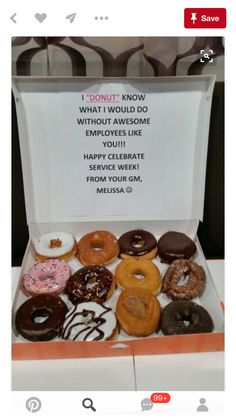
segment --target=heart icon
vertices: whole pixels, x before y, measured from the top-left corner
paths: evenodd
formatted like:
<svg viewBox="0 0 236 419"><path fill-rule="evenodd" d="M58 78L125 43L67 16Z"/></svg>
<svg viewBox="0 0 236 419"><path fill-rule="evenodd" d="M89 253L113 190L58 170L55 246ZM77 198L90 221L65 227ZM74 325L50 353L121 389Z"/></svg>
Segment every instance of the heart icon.
<svg viewBox="0 0 236 419"><path fill-rule="evenodd" d="M39 21L37 22L42 23L47 17L46 13L43 13L39 14L41 13L36 13L35 16L35 18Z"/></svg>

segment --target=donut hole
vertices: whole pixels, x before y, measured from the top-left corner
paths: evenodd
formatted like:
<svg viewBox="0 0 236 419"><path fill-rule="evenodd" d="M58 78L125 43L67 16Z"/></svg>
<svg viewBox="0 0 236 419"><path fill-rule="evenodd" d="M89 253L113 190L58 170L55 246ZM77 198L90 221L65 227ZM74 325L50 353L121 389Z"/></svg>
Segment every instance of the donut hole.
<svg viewBox="0 0 236 419"><path fill-rule="evenodd" d="M188 327L191 323L192 325L191 319L184 319L182 320L184 325L186 326L184 327Z"/></svg>
<svg viewBox="0 0 236 419"><path fill-rule="evenodd" d="M92 312L86 310L83 310L82 314L83 320L83 322L85 325L92 324L92 323L96 325L95 318L95 314L96 313Z"/></svg>
<svg viewBox="0 0 236 419"><path fill-rule="evenodd" d="M104 247L104 243L98 240L94 240L93 242L92 240L91 246L93 251L98 252L100 252L103 248Z"/></svg>
<svg viewBox="0 0 236 419"><path fill-rule="evenodd" d="M86 275L86 288L89 289L93 289L94 287L97 283L98 278L96 273L95 272L91 272Z"/></svg>
<svg viewBox="0 0 236 419"><path fill-rule="evenodd" d="M184 286L188 284L190 275L190 272L187 272L183 274L180 278L176 285L178 287Z"/></svg>
<svg viewBox="0 0 236 419"><path fill-rule="evenodd" d="M33 322L37 324L40 324L46 322L49 318L51 314L49 310L42 308L43 309L38 309L34 311L31 317Z"/></svg>
<svg viewBox="0 0 236 419"><path fill-rule="evenodd" d="M135 278L136 279L140 280L144 280L145 278L145 276L142 272L138 271L137 272L133 272L135 273L133 274Z"/></svg>
<svg viewBox="0 0 236 419"><path fill-rule="evenodd" d="M183 326L187 327L194 323L193 322L192 314L188 312L184 312L186 313L179 314L179 320L185 325Z"/></svg>
<svg viewBox="0 0 236 419"><path fill-rule="evenodd" d="M131 244L134 248L139 249L143 247L146 243L147 242L143 239L144 238L138 235L137 235L135 236L134 236L131 242Z"/></svg>
<svg viewBox="0 0 236 419"><path fill-rule="evenodd" d="M41 281L45 281L45 280L54 278L55 272L55 270L45 269L45 271L44 269L40 275L39 273L39 280Z"/></svg>

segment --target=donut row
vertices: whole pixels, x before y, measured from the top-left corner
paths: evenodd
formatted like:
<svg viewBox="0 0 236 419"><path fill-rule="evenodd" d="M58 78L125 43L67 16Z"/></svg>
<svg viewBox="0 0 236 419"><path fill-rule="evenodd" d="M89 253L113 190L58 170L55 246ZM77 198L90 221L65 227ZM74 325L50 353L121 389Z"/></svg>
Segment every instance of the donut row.
<svg viewBox="0 0 236 419"><path fill-rule="evenodd" d="M42 262L38 262L24 274L21 285L21 289L25 295L30 296L45 294L58 295L64 292L73 304L92 301L102 303L111 297L117 285L121 291L127 288L138 288L149 291L155 295L161 292L165 294L172 300L191 300L201 296L204 291L206 282L205 273L202 267L195 262L186 259L176 260L169 266L162 280L160 272L158 268L152 261L145 259L128 258L121 261L116 267L114 275L107 267L100 265L91 265L83 267L71 274L71 268L64 260L54 259L49 259Z"/></svg>
<svg viewBox="0 0 236 419"><path fill-rule="evenodd" d="M53 232L42 235L38 240L34 241L34 245L36 254L36 259L42 261L49 259L56 258L68 261L73 257L76 256L82 265L109 265L118 256L122 259L130 257L152 259L158 254L162 262L169 263L177 259L189 259L196 253L196 245L188 236L183 233L170 231L161 236L158 242L152 233L141 229L125 232L118 240L112 233L105 231L93 231L83 236L77 243L74 237L70 233L62 232Z"/></svg>
<svg viewBox="0 0 236 419"><path fill-rule="evenodd" d="M130 336L145 337L161 330L164 335L174 335L212 332L214 325L209 313L201 306L191 301L181 301L169 303L161 312L161 307L159 302L151 292L137 288L124 289L120 295L116 307L116 313L113 312L111 308L104 305L92 302L77 304L69 310L64 301L59 297L44 294L32 297L21 305L16 314L15 324L17 332L25 338L31 341L48 341L56 337L66 340L79 341L90 341L115 340L118 334L120 328Z"/></svg>

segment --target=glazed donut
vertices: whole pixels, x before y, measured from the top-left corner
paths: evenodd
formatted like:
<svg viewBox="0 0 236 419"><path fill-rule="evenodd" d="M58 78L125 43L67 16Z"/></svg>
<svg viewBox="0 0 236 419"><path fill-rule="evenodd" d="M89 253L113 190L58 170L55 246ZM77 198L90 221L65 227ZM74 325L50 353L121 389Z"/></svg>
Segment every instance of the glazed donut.
<svg viewBox="0 0 236 419"><path fill-rule="evenodd" d="M15 324L17 332L26 339L33 341L47 341L56 337L59 333L62 327L68 308L61 298L50 295L44 295L46 294L33 297L24 302L17 311L15 320ZM44 317L47 319L42 322L37 322L36 319Z"/></svg>
<svg viewBox="0 0 236 419"><path fill-rule="evenodd" d="M102 303L109 298L110 298L114 291L115 287L115 282L114 278L112 274L106 267L102 266L90 265L82 268L75 272L68 281L66 286L65 291L72 303L75 304L92 301L98 303Z"/></svg>
<svg viewBox="0 0 236 419"><path fill-rule="evenodd" d="M42 261L49 259L55 258L62 259L68 262L76 253L77 249L76 242L72 234L64 232L53 232L42 235L38 240L34 241L34 246L36 254L36 259Z"/></svg>
<svg viewBox="0 0 236 419"><path fill-rule="evenodd" d="M189 301L176 301L170 303L163 309L161 317L160 327L164 335L176 335L185 334L204 333L208 333L213 331L214 325L211 317L205 308L193 302Z"/></svg>
<svg viewBox="0 0 236 419"><path fill-rule="evenodd" d="M119 297L116 308L116 312L117 318L121 328L129 335L144 337L151 334L157 330L160 318L160 313L161 311L159 302L152 293L146 290L139 288L126 288Z"/></svg>
<svg viewBox="0 0 236 419"><path fill-rule="evenodd" d="M71 271L70 267L65 261L57 259L48 259L43 262L38 262L30 269L24 274L22 282L22 290L26 295L51 294L57 295L63 292L67 282L70 277Z"/></svg>
<svg viewBox="0 0 236 419"><path fill-rule="evenodd" d="M172 262L163 278L162 287L162 292L166 294L170 298L174 300L190 300L195 298L201 296L205 288L205 273L202 267L195 262L183 259Z"/></svg>
<svg viewBox="0 0 236 419"><path fill-rule="evenodd" d="M119 263L116 268L115 272L115 276L116 282L120 289L129 288L139 287L147 290L155 294L160 293L161 284L161 280L160 273L158 267L154 263L147 259L142 258L138 259L132 258L126 258Z"/></svg>
<svg viewBox="0 0 236 419"><path fill-rule="evenodd" d="M157 252L157 242L155 238L151 233L144 230L138 229L139 230L134 230L124 233L119 239L120 254L119 257L123 259L129 257L142 257L147 259L151 259L155 257Z"/></svg>
<svg viewBox="0 0 236 419"><path fill-rule="evenodd" d="M107 231L95 231L89 233L85 235L79 240L78 245L78 249L77 256L82 265L105 265L109 264L117 257L119 252L119 248L117 240L114 235Z"/></svg>
<svg viewBox="0 0 236 419"><path fill-rule="evenodd" d="M83 341L95 341L113 339L117 331L117 324L116 317L111 308L106 307L93 302L78 304L67 313L63 327L60 335L64 340Z"/></svg>
<svg viewBox="0 0 236 419"><path fill-rule="evenodd" d="M173 231L169 231L160 237L157 244L158 248L158 254L162 262L170 264L177 259L189 259L195 254L196 250L196 246L192 239L187 236L186 234L178 232Z"/></svg>

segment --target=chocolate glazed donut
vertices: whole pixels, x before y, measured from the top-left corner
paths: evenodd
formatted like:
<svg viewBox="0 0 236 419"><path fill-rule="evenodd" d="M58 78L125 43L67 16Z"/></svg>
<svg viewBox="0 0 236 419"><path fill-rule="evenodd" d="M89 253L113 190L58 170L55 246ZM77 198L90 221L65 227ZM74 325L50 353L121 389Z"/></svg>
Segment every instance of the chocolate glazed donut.
<svg viewBox="0 0 236 419"><path fill-rule="evenodd" d="M155 237L151 233L141 229L137 229L124 233L118 240L120 248L120 257L123 258L130 256L133 257L145 257L149 259L153 258L157 252L157 242Z"/></svg>
<svg viewBox="0 0 236 419"><path fill-rule="evenodd" d="M196 246L192 239L187 236L186 234L178 232L173 231L169 231L161 236L157 243L158 249L158 254L161 260L161 262L169 264L173 262L174 260L179 259L189 259L195 254L196 250Z"/></svg>
<svg viewBox="0 0 236 419"><path fill-rule="evenodd" d="M214 325L211 317L205 308L193 302L189 301L176 301L168 304L162 311L160 327L164 335L176 335L185 334L204 333L208 333L213 331Z"/></svg>
<svg viewBox="0 0 236 419"><path fill-rule="evenodd" d="M102 303L109 298L112 294L114 290L115 286L115 282L112 273L108 269L103 266L97 265L90 265L82 268L73 274L68 281L66 286L65 291L72 303L75 304L92 301L98 303Z"/></svg>
<svg viewBox="0 0 236 419"><path fill-rule="evenodd" d="M60 332L64 322L66 313L68 312L68 308L61 298L50 295L43 294L31 298L24 302L19 308L16 314L15 323L17 332L25 338L31 341L48 341L57 336ZM36 318L40 317L44 317L47 319L42 322L36 322Z"/></svg>

